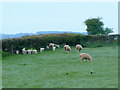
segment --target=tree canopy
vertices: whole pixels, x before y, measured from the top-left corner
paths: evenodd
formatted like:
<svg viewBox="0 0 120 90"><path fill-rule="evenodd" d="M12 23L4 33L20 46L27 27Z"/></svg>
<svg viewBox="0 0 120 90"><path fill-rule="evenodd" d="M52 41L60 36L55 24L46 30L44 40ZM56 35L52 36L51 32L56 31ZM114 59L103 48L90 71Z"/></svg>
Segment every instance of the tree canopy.
<svg viewBox="0 0 120 90"><path fill-rule="evenodd" d="M112 29L108 28L103 29L105 28L103 28L104 24L101 20L100 22L101 18L97 17L99 18L95 18L87 19L85 22L85 23L87 27L87 29L86 29L88 33L88 35L106 35L113 32Z"/></svg>

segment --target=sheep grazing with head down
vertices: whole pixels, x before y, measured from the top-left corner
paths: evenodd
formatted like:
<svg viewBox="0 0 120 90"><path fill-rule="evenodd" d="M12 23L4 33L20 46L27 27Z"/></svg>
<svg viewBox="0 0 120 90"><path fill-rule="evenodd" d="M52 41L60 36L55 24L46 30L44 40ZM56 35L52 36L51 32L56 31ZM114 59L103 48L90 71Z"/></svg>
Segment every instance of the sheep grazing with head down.
<svg viewBox="0 0 120 90"><path fill-rule="evenodd" d="M71 49L69 45L64 45L64 49L65 51L69 51L70 53Z"/></svg>
<svg viewBox="0 0 120 90"><path fill-rule="evenodd" d="M79 44L78 45L77 43L76 48L80 53L80 51L83 47Z"/></svg>
<svg viewBox="0 0 120 90"><path fill-rule="evenodd" d="M85 53L81 53L80 56L81 63L84 59L91 61L92 61L92 58L89 54Z"/></svg>
<svg viewBox="0 0 120 90"><path fill-rule="evenodd" d="M54 49L53 48L55 44L54 43L50 43L49 45L50 49Z"/></svg>
<svg viewBox="0 0 120 90"><path fill-rule="evenodd" d="M46 48L40 48L40 52L43 52L45 49Z"/></svg>

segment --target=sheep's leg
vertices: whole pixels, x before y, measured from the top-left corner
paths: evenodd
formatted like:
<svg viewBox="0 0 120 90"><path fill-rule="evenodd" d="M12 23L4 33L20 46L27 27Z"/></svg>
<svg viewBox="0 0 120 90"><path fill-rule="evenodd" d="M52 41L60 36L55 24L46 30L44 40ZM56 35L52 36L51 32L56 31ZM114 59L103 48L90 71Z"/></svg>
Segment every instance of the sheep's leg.
<svg viewBox="0 0 120 90"><path fill-rule="evenodd" d="M81 63L83 60L82 56L80 59Z"/></svg>

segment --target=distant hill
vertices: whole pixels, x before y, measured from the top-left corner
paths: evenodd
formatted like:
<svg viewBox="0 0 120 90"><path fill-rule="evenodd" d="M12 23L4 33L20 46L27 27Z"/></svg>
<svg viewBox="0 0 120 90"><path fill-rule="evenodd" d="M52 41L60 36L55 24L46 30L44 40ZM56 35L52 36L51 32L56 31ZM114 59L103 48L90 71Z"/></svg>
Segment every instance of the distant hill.
<svg viewBox="0 0 120 90"><path fill-rule="evenodd" d="M87 35L87 32L79 32L65 31L38 31L40 32L32 33L24 33L10 34L0 34L0 39L5 39L12 38L16 38L20 37L25 36L37 35L44 34L48 34L61 33L79 33L85 35Z"/></svg>
<svg viewBox="0 0 120 90"><path fill-rule="evenodd" d="M0 34L0 39L5 39L12 38L16 38L24 36L26 36L35 35L32 33L19 33L15 34Z"/></svg>

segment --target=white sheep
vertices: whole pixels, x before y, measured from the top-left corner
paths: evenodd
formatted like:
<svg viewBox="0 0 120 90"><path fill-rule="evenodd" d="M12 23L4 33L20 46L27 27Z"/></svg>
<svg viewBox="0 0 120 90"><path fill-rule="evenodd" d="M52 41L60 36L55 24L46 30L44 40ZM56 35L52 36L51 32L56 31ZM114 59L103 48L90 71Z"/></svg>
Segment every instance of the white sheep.
<svg viewBox="0 0 120 90"><path fill-rule="evenodd" d="M7 48L5 48L5 51L7 51Z"/></svg>
<svg viewBox="0 0 120 90"><path fill-rule="evenodd" d="M32 50L32 53L36 54L37 52L37 50Z"/></svg>
<svg viewBox="0 0 120 90"><path fill-rule="evenodd" d="M16 54L19 54L19 51L17 49Z"/></svg>
<svg viewBox="0 0 120 90"><path fill-rule="evenodd" d="M27 52L24 47L22 50L23 55L24 54L28 53Z"/></svg>
<svg viewBox="0 0 120 90"><path fill-rule="evenodd" d="M79 53L80 51L83 47L79 44L77 44L76 47L77 50L79 50Z"/></svg>
<svg viewBox="0 0 120 90"><path fill-rule="evenodd" d="M46 46L47 49L49 49L49 46Z"/></svg>
<svg viewBox="0 0 120 90"><path fill-rule="evenodd" d="M56 47L53 47L53 51L55 51Z"/></svg>
<svg viewBox="0 0 120 90"><path fill-rule="evenodd" d="M32 54L32 48L31 50L27 50L28 55L29 54Z"/></svg>
<svg viewBox="0 0 120 90"><path fill-rule="evenodd" d="M60 48L60 45L56 45L57 48Z"/></svg>
<svg viewBox="0 0 120 90"><path fill-rule="evenodd" d="M44 48L40 48L40 52L44 51L46 49Z"/></svg>
<svg viewBox="0 0 120 90"><path fill-rule="evenodd" d="M69 45L64 45L64 49L65 51L69 51L70 53L71 49Z"/></svg>
<svg viewBox="0 0 120 90"><path fill-rule="evenodd" d="M66 47L70 46L68 45L64 45L64 50L66 50Z"/></svg>
<svg viewBox="0 0 120 90"><path fill-rule="evenodd" d="M50 49L54 49L53 48L55 44L54 43L50 43L49 45Z"/></svg>
<svg viewBox="0 0 120 90"><path fill-rule="evenodd" d="M85 53L81 53L80 56L81 63L84 59L91 61L92 61L92 58L89 54Z"/></svg>

